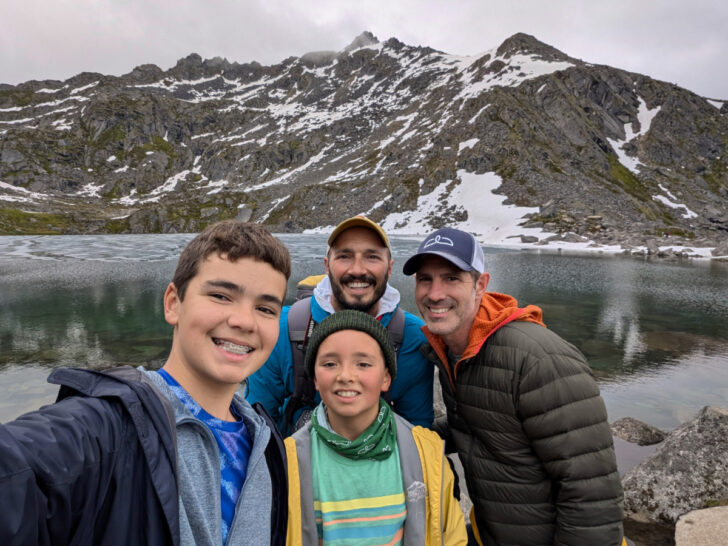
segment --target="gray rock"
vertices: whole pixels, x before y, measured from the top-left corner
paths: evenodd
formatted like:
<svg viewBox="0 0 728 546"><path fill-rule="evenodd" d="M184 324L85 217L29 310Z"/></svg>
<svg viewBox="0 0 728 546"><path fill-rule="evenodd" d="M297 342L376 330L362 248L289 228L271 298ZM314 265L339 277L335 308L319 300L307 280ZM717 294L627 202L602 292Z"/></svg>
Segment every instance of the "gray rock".
<svg viewBox="0 0 728 546"><path fill-rule="evenodd" d="M521 235L520 238L522 243L535 243L539 241L539 238L535 236Z"/></svg>
<svg viewBox="0 0 728 546"><path fill-rule="evenodd" d="M716 546L728 544L728 505L692 511L680 516L677 522L675 532L675 546Z"/></svg>
<svg viewBox="0 0 728 546"><path fill-rule="evenodd" d="M636 515L651 521L674 522L681 514L704 507L707 503L728 500L728 444L725 440L728 435L728 409L706 406L691 420L670 433L662 445L647 459L627 473L623 480L625 499L624 507L627 515Z"/></svg>
<svg viewBox="0 0 728 546"><path fill-rule="evenodd" d="M728 240L727 240L720 243L715 247L711 253L714 256L728 256Z"/></svg>
<svg viewBox="0 0 728 546"><path fill-rule="evenodd" d="M557 212L556 203L554 200L550 200L539 208L539 213L542 218L551 218L555 217Z"/></svg>
<svg viewBox="0 0 728 546"><path fill-rule="evenodd" d="M655 427L638 420L631 417L626 417L616 421L611 424L612 433L622 439L629 442L644 446L656 444L664 440L666 436L665 432Z"/></svg>
<svg viewBox="0 0 728 546"><path fill-rule="evenodd" d="M562 241L569 242L582 243L586 242L590 239L572 232L569 232L563 235Z"/></svg>
<svg viewBox="0 0 728 546"><path fill-rule="evenodd" d="M659 252L659 247L657 243L654 239L651 239L646 242L647 252L648 255L657 255Z"/></svg>

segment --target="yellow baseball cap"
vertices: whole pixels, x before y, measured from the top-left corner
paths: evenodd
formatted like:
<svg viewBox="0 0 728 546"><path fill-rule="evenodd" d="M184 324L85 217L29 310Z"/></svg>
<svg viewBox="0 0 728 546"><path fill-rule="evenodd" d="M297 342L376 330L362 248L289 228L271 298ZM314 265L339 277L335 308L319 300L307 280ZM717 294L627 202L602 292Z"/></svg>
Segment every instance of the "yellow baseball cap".
<svg viewBox="0 0 728 546"><path fill-rule="evenodd" d="M340 234L348 229L355 227L361 227L369 229L375 233L380 238L387 248L391 251L390 243L386 234L380 226L365 216L359 215L347 219L343 221L333 230L328 239L328 245L331 247L336 239Z"/></svg>

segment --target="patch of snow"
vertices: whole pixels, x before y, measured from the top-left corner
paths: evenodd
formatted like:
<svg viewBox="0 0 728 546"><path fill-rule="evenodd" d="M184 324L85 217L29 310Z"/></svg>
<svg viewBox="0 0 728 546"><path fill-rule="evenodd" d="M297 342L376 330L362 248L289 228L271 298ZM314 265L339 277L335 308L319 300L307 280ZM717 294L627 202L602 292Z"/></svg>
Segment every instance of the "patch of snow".
<svg viewBox="0 0 728 546"><path fill-rule="evenodd" d="M640 174L638 169L642 164L637 157L628 156L623 149L624 144L628 143L634 139L647 133L655 116L659 113L661 107L657 106L651 110L647 108L645 101L638 96L639 102L638 112L637 116L639 125L639 130L635 133L632 129L632 123L627 123L624 125L625 139L621 141L619 140L607 139L617 155L620 162L633 173Z"/></svg>
<svg viewBox="0 0 728 546"><path fill-rule="evenodd" d="M558 62L547 61L532 55L516 54L508 58L495 56L495 49L491 53L491 58L480 72L485 72L486 65L491 65L497 61L505 62L505 66L495 74L486 74L480 81L473 81L476 72L470 66L483 56L467 58L460 62L460 69L462 73L464 86L460 93L454 97L453 102L462 99L461 109L465 100L476 97L482 93L496 86L504 87L509 86L516 87L525 81L564 70L574 66L572 63L562 61Z"/></svg>
<svg viewBox="0 0 728 546"><path fill-rule="evenodd" d="M677 201L677 198L666 188L661 184L658 184L659 188L671 199L674 201Z"/></svg>
<svg viewBox="0 0 728 546"><path fill-rule="evenodd" d="M30 191L24 188L16 186L0 181L0 190L4 190L4 192L10 192L8 193L0 194L0 200L8 202L16 202L33 203L42 200L52 199L50 195Z"/></svg>
<svg viewBox="0 0 728 546"><path fill-rule="evenodd" d="M458 152L459 153L464 149L468 148L472 148L480 139L481 138L472 138L468 140L460 143L459 145Z"/></svg>
<svg viewBox="0 0 728 546"><path fill-rule="evenodd" d="M25 119L13 120L0 120L0 123L10 125L15 125L35 121L35 118L23 118Z"/></svg>
<svg viewBox="0 0 728 546"><path fill-rule="evenodd" d="M99 81L97 81L90 84L71 90L69 94L74 95L94 87L98 85Z"/></svg>
<svg viewBox="0 0 728 546"><path fill-rule="evenodd" d="M134 205L138 203L139 199L135 197L136 193L137 193L135 188L134 188L130 191L129 195L123 197L117 200L120 203L126 205Z"/></svg>
<svg viewBox="0 0 728 546"><path fill-rule="evenodd" d="M63 86L63 87L56 89L45 88L37 90L36 93L42 93L51 94L56 93L63 90L64 89L68 88L68 85Z"/></svg>
<svg viewBox="0 0 728 546"><path fill-rule="evenodd" d="M720 110L723 107L724 101L719 101L710 99L706 99L707 102L712 105L716 108Z"/></svg>
<svg viewBox="0 0 728 546"><path fill-rule="evenodd" d="M115 171L114 169L114 173L121 173L126 172L129 168L128 164L124 166L119 168L118 167Z"/></svg>
<svg viewBox="0 0 728 546"><path fill-rule="evenodd" d="M62 131L67 131L72 129L72 125L64 118L52 122L52 126L57 130Z"/></svg>
<svg viewBox="0 0 728 546"><path fill-rule="evenodd" d="M491 106L490 104L487 104L479 110L468 122L470 124L471 124L479 117L481 113Z"/></svg>
<svg viewBox="0 0 728 546"><path fill-rule="evenodd" d="M77 192L77 195L86 195L94 197L99 197L99 191L103 188L103 184L95 185L91 183L86 185Z"/></svg>
<svg viewBox="0 0 728 546"><path fill-rule="evenodd" d="M112 162L116 160L118 158L114 155L112 155L105 161L110 162Z"/></svg>
<svg viewBox="0 0 728 546"><path fill-rule="evenodd" d="M326 152L333 147L333 143L321 150L317 155L310 158L308 162L296 168L289 171L284 174L273 179L256 185L249 188L248 191L257 191L263 188L283 183L294 175L303 171L324 159ZM267 169L260 177L262 178L268 171Z"/></svg>
<svg viewBox="0 0 728 546"><path fill-rule="evenodd" d="M671 208L676 209L684 209L685 212L681 212L681 216L688 219L697 217L698 215L689 209L686 205L682 204L672 201L666 197L661 195L654 195L652 199L658 201Z"/></svg>
<svg viewBox="0 0 728 546"><path fill-rule="evenodd" d="M257 223L263 223L270 215L277 206L288 199L290 198L288 196L277 199L273 202L271 207L269 209L262 217Z"/></svg>

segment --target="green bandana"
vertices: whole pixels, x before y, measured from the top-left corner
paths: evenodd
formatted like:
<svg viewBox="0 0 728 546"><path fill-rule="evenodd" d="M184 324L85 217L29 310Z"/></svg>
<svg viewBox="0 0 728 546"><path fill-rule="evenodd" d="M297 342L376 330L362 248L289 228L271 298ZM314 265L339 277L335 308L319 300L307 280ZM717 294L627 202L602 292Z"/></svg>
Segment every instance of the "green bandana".
<svg viewBox="0 0 728 546"><path fill-rule="evenodd" d="M396 442L396 434L394 416L390 407L381 397L379 403L379 411L375 420L361 435L354 440L349 440L337 434L319 423L318 408L312 412L311 423L313 428L322 440L334 450L341 455L354 460L365 459L383 460L387 458L393 453Z"/></svg>

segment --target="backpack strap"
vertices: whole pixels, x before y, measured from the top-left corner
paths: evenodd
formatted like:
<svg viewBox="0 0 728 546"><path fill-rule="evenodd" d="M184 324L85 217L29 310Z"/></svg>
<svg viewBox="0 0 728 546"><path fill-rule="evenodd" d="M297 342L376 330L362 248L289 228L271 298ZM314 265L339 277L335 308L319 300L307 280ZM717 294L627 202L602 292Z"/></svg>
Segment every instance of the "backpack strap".
<svg viewBox="0 0 728 546"><path fill-rule="evenodd" d="M294 388L293 393L289 400L284 412L284 423L287 432L295 431L294 415L301 408L313 408L315 404L315 387L313 381L306 372L304 364L306 344L307 340L315 325L310 312L311 298L308 297L297 301L289 308L288 321L288 330L291 347L292 360L294 372Z"/></svg>
<svg viewBox="0 0 728 546"><path fill-rule="evenodd" d="M394 312L386 328L395 354L395 361L398 359L400 350L403 343L404 337L405 315L402 309L398 306ZM381 395L384 400L391 405L391 385L390 388Z"/></svg>

